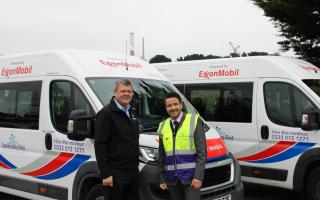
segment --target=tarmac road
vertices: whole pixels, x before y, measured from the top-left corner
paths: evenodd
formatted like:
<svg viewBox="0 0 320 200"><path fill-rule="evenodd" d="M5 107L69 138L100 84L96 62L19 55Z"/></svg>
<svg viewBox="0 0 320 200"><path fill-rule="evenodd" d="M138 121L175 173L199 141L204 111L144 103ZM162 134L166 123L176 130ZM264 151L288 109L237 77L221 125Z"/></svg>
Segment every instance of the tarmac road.
<svg viewBox="0 0 320 200"><path fill-rule="evenodd" d="M0 193L0 199L3 200L27 200L23 198L21 198L7 194L3 193Z"/></svg>
<svg viewBox="0 0 320 200"><path fill-rule="evenodd" d="M244 183L245 191L244 196L244 200L304 200L301 198L301 194L290 190L274 187L259 185L246 183L245 185Z"/></svg>
<svg viewBox="0 0 320 200"><path fill-rule="evenodd" d="M304 200L300 198L300 194L289 190L273 187L259 185L251 184L245 184L245 189L244 200ZM0 200L25 200L27 199L20 198L13 196L1 193L0 194Z"/></svg>

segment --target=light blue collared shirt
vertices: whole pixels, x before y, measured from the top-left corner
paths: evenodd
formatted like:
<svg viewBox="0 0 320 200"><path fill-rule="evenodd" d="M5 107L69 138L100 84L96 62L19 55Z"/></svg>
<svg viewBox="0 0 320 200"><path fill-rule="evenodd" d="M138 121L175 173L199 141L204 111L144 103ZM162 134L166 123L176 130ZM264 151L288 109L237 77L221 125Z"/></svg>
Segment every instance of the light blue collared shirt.
<svg viewBox="0 0 320 200"><path fill-rule="evenodd" d="M117 107L121 110L124 111L129 118L130 119L131 119L129 111L130 107L131 107L130 104L128 106L124 107L118 102L117 103L116 99L114 99L115 102Z"/></svg>

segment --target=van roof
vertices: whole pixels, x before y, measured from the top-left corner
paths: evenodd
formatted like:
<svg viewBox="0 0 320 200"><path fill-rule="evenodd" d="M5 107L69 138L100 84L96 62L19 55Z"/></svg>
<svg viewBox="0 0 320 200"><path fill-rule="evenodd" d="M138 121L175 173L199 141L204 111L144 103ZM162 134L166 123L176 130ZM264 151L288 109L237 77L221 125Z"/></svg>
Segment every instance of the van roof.
<svg viewBox="0 0 320 200"><path fill-rule="evenodd" d="M0 79L16 78L23 77L56 75L69 76L81 78L94 77L128 77L153 79L162 80L166 78L150 65L141 59L135 57L101 51L89 50L78 50L61 49L57 50L50 50L6 56L0 56L0 69L1 75Z"/></svg>
<svg viewBox="0 0 320 200"><path fill-rule="evenodd" d="M189 61L153 64L158 70L164 74L167 78L175 83L189 82L193 80L201 80L205 81L216 80L220 80L228 78L234 79L249 78L276 77L289 78L287 77L302 79L320 79L320 69L312 64L300 59L280 56L255 56L253 57L227 58Z"/></svg>

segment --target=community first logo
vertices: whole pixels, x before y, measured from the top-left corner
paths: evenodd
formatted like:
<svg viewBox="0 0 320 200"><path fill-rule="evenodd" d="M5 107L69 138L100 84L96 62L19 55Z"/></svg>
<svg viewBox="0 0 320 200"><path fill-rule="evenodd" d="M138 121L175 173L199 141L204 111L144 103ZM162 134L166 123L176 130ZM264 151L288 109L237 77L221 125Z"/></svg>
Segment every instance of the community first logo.
<svg viewBox="0 0 320 200"><path fill-rule="evenodd" d="M12 133L9 137L8 142L4 143L2 141L1 146L2 148L7 149L15 150L20 151L25 151L26 149L26 147L22 145L17 142L14 135Z"/></svg>
<svg viewBox="0 0 320 200"><path fill-rule="evenodd" d="M8 78L12 76L20 75L31 74L32 72L32 66L20 66L11 68L7 67L2 67L1 74L2 77Z"/></svg>

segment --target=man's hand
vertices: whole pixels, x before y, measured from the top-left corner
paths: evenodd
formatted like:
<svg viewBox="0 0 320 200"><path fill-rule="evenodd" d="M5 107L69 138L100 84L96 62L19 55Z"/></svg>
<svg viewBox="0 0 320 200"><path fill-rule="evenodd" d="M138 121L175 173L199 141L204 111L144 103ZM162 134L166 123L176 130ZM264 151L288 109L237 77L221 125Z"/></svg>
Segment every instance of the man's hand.
<svg viewBox="0 0 320 200"><path fill-rule="evenodd" d="M191 187L195 190L200 190L200 189L202 185L202 181L196 180L198 179L193 179L191 185Z"/></svg>
<svg viewBox="0 0 320 200"><path fill-rule="evenodd" d="M109 177L102 180L102 182L103 186L112 187L113 187L113 178L114 177L110 176Z"/></svg>
<svg viewBox="0 0 320 200"><path fill-rule="evenodd" d="M164 190L168 190L168 187L166 183L162 183L161 185L160 183L160 189Z"/></svg>

